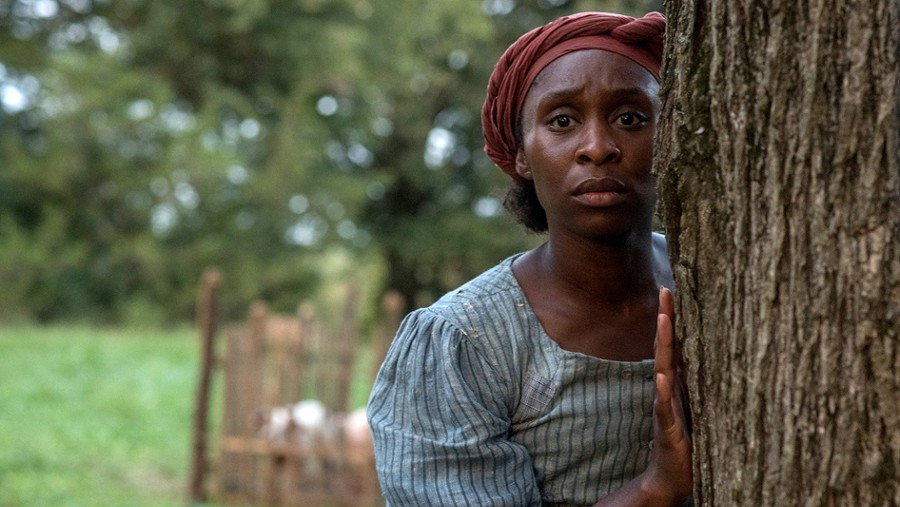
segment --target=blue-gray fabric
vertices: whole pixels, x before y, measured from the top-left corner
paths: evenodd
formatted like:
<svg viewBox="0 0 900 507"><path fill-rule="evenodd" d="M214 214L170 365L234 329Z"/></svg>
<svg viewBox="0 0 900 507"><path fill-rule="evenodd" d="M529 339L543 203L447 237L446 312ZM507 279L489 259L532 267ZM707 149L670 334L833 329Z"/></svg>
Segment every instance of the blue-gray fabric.
<svg viewBox="0 0 900 507"><path fill-rule="evenodd" d="M413 312L404 320L380 370L369 401L368 415L374 436L378 476L386 500L391 506L460 505L522 506L547 504L590 505L643 471L649 458L652 431L653 361L628 362L607 360L564 350L545 333L512 272L513 256L428 307ZM664 278L672 279L665 261L664 240L654 234L654 244L663 241Z"/></svg>

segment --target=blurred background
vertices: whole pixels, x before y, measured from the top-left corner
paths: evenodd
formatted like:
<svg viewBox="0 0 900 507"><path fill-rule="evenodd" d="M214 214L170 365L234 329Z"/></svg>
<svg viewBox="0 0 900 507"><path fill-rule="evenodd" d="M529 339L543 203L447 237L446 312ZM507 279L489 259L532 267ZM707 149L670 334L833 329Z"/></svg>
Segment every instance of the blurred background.
<svg viewBox="0 0 900 507"><path fill-rule="evenodd" d="M504 214L501 203L508 180L483 154L479 115L488 76L501 51L521 33L553 18L579 10L606 10L635 15L663 8L661 1L491 0L0 0L0 505L180 504L186 497L192 414L200 360L194 316L201 274L211 266L221 272L218 321L244 321L253 301L264 301L272 313L292 314L302 300L313 306L324 327L344 325L342 309L348 283L360 294L353 324L359 350L369 350L381 319L380 300L389 290L401 294L405 311L426 304L507 256L540 242ZM371 377L357 374L350 395L350 407L364 407ZM377 354L360 353L355 368L368 373ZM214 388L211 402L213 433L222 401Z"/></svg>

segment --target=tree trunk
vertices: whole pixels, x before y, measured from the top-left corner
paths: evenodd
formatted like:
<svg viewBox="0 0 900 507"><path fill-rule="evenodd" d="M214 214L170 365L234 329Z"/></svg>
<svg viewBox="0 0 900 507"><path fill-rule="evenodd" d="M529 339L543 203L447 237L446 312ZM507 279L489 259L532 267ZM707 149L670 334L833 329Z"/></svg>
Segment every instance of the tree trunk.
<svg viewBox="0 0 900 507"><path fill-rule="evenodd" d="M897 0L844 1L838 0L687 0L670 3L663 88L664 103L657 144L660 201L677 288L678 333L682 338L694 425L695 501L702 505L900 505L900 364L897 315L900 310L900 174L898 56L900 49L900 7Z"/></svg>

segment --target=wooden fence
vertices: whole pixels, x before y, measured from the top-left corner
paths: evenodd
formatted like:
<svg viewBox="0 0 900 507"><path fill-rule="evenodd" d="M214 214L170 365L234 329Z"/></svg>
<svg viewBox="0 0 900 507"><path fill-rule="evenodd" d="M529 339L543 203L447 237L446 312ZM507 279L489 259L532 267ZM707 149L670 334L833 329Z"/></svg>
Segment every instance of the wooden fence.
<svg viewBox="0 0 900 507"><path fill-rule="evenodd" d="M360 409L351 413L350 398L359 351L358 320L358 291L349 285L337 332L327 332L309 303L301 304L295 316L271 315L263 303L253 304L246 323L224 328L225 346L223 358L214 362L216 328L215 322L218 275L211 273L203 277L198 307L198 321L204 352L197 401L194 454L190 494L192 501L204 501L209 490L216 500L228 503L283 505L383 505L378 488L371 439ZM224 403L220 428L218 457L211 467L206 461L206 408L210 375L216 363L224 369ZM362 373L369 378L381 361L402 316L403 300L392 292L383 299L381 324L371 340L372 366ZM214 470L210 481L206 478L206 470Z"/></svg>

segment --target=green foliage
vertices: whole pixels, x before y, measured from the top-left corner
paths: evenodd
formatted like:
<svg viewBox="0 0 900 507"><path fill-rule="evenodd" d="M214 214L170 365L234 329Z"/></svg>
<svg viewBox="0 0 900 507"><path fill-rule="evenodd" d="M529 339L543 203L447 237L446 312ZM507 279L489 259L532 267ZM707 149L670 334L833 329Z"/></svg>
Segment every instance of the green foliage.
<svg viewBox="0 0 900 507"><path fill-rule="evenodd" d="M224 276L223 300L226 316L239 317L253 298L265 298L278 311L292 311L301 298L327 299L327 285L370 276L366 266L381 266L387 271L370 288L369 300L388 287L402 291L412 304L424 304L504 257L534 243L498 209L507 180L483 155L479 115L487 78L499 54L519 33L555 17L579 9L642 11L662 6L643 0L608 2L473 0L426 2L410 0L133 0L126 2L58 0L0 2L0 262L0 320L185 321L193 312L195 285L206 265L218 265ZM342 258L338 279L326 277L320 265Z"/></svg>

